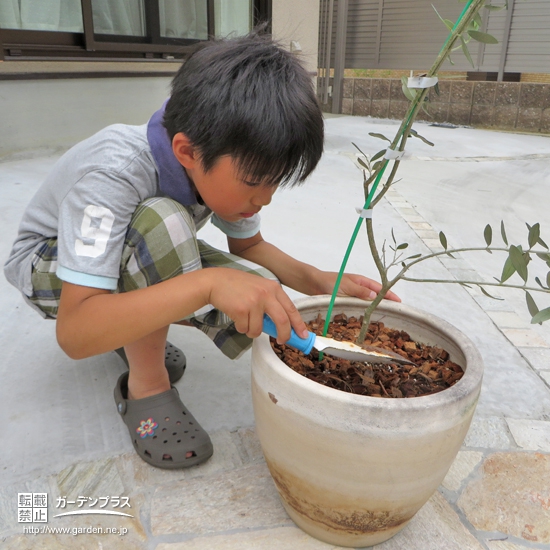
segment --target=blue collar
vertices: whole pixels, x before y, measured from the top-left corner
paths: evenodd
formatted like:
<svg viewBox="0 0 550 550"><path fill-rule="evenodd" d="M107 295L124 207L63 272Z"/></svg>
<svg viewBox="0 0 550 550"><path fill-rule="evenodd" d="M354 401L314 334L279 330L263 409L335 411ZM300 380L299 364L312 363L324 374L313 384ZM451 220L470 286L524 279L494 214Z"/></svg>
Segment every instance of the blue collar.
<svg viewBox="0 0 550 550"><path fill-rule="evenodd" d="M152 154L158 168L159 180L159 186L162 193L183 205L192 205L198 202L188 177L183 167L176 158L173 152L170 139L167 130L162 124L166 101L161 108L153 114L148 123L147 130L147 137Z"/></svg>

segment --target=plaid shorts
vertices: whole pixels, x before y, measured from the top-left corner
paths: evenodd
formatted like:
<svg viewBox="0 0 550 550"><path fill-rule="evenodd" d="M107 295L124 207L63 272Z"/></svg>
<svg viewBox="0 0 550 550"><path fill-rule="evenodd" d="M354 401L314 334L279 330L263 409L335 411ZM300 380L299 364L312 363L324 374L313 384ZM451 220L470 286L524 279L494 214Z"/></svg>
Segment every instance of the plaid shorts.
<svg viewBox="0 0 550 550"><path fill-rule="evenodd" d="M121 259L117 292L126 292L147 287L185 273L204 268L228 267L276 280L275 276L265 268L227 252L218 250L197 239L195 225L189 212L179 203L167 198L150 198L140 204L134 213L127 232ZM32 263L32 275L33 293L28 299L50 318L55 318L58 311L62 282L56 275L57 263L57 239L53 238L44 242L34 255ZM252 340L245 335L237 332L232 321L222 312L210 306L206 307L185 318L207 335L225 355L232 359L237 358L251 346Z"/></svg>

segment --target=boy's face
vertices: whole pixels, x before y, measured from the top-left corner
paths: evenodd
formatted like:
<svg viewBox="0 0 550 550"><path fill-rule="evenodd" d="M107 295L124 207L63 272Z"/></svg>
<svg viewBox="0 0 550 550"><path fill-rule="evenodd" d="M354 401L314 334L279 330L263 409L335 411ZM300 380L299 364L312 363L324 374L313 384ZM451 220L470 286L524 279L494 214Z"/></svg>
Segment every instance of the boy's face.
<svg viewBox="0 0 550 550"><path fill-rule="evenodd" d="M203 203L222 219L229 222L233 222L250 217L260 211L262 207L269 204L277 187L265 185L259 182L250 181L241 175L232 157L228 156L221 157L209 171L205 172L198 152L184 133L177 133L172 140L172 147L174 154L186 171Z"/></svg>
<svg viewBox="0 0 550 550"><path fill-rule="evenodd" d="M199 161L191 168L186 167L186 171L205 205L222 219L229 222L233 222L250 217L260 211L262 207L269 204L277 188L248 180L240 175L232 158L227 155L219 159L211 170L205 173Z"/></svg>

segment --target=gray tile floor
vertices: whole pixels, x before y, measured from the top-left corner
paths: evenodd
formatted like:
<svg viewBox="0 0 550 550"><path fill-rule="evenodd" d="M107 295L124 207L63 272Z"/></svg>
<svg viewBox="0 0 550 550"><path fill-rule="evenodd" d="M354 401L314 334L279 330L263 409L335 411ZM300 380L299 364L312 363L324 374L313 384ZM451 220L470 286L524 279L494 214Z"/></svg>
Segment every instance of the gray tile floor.
<svg viewBox="0 0 550 550"><path fill-rule="evenodd" d="M254 434L249 377L249 354L234 363L226 359L193 329L173 327L169 338L187 353L189 368L177 386L187 406L212 435L217 450L209 463L189 471L169 472L153 469L134 456L128 434L115 409L111 391L123 365L114 352L77 362L66 357L55 342L53 322L44 321L24 304L17 291L0 277L0 417L4 419L0 465L0 548L140 548L170 550L217 548L319 549L331 548L299 531L283 512ZM439 491L400 534L376 548L438 550L443 548L501 550L550 547L550 325L530 325L522 291L494 290L504 301L491 300L478 291L454 285L423 285L402 282L396 289L405 302L446 318L477 343L487 368L480 401L466 442ZM378 238L388 238L392 227L398 240L408 242L411 252L438 248L438 231L445 231L450 247L483 246L483 228L491 222L497 240L502 219L511 241L526 243L526 223L541 222L543 239L550 243L548 208L550 201L550 138L461 128L452 129L416 124L417 130L436 145L432 148L412 138L399 172L400 180L375 212ZM371 154L382 148L383 142L367 134L374 131L393 137L398 122L358 117L328 117L326 151L317 171L302 188L278 192L263 215L263 235L287 252L324 269L337 270L357 219L354 208L362 205L362 181L352 141ZM17 519L17 493L48 492L50 518L60 512L60 497L128 495L134 518L94 521L79 516L51 519L47 525L81 529L91 526L128 528L126 536L101 534L27 534ZM23 209L57 157L0 162L0 259L6 259ZM435 262L424 269L424 277L488 279L501 274L503 258L483 252ZM361 234L347 269L377 277ZM200 235L215 246L224 246L222 235L210 225ZM539 299L541 308L550 306L549 298ZM533 272L545 280L547 269Z"/></svg>

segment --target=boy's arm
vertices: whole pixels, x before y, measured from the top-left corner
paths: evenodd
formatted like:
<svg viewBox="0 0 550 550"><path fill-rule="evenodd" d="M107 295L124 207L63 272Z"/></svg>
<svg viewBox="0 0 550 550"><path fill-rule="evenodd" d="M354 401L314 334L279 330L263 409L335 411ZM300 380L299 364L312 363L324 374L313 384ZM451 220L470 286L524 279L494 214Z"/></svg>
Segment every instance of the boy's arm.
<svg viewBox="0 0 550 550"><path fill-rule="evenodd" d="M319 270L313 266L297 260L263 239L259 232L254 236L247 239L237 239L228 237L228 244L230 252L241 257L265 267L274 273L282 284L308 295L332 294L338 273ZM381 284L364 276L352 274L345 274L342 279L339 290L339 295L351 296L366 300L372 300L381 288ZM390 291L385 298L396 301L400 301L399 297Z"/></svg>
<svg viewBox="0 0 550 550"><path fill-rule="evenodd" d="M297 333L305 336L306 327L293 303L277 282L229 268L215 268L186 273L149 287L125 293L115 294L105 290L63 283L56 327L57 339L62 349L72 358L78 359L106 352L128 344L170 324L178 321L210 303L234 320L236 329L252 338L259 336L262 331L263 314L268 313L278 327L279 340L283 342L290 338L291 324Z"/></svg>

